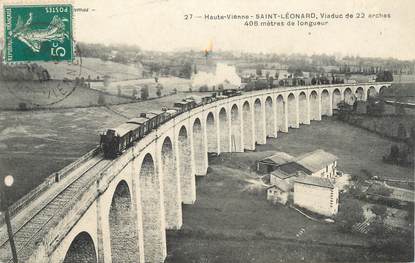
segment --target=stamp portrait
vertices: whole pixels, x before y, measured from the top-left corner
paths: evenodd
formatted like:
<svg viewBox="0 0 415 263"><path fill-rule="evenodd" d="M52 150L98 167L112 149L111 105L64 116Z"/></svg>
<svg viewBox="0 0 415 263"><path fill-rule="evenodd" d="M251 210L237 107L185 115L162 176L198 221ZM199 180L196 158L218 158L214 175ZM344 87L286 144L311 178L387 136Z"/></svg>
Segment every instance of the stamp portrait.
<svg viewBox="0 0 415 263"><path fill-rule="evenodd" d="M4 6L4 37L5 41L3 57L5 62L32 61L71 61L73 60L72 21L72 5L64 4L56 5L10 5Z"/></svg>

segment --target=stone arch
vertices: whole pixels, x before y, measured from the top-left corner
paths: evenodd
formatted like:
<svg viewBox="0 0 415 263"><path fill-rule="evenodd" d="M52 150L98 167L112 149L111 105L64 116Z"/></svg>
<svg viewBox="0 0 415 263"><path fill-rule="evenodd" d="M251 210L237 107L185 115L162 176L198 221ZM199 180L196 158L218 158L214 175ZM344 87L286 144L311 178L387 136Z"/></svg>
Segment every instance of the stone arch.
<svg viewBox="0 0 415 263"><path fill-rule="evenodd" d="M321 94L321 114L325 116L331 116L331 105L329 92L325 89L324 89Z"/></svg>
<svg viewBox="0 0 415 263"><path fill-rule="evenodd" d="M287 98L288 108L288 113L287 111L288 119L288 127L292 128L296 128L298 127L297 112L297 103L295 95L292 93L290 93Z"/></svg>
<svg viewBox="0 0 415 263"><path fill-rule="evenodd" d="M118 184L113 194L109 214L110 241L112 262L136 262L139 257L138 233L136 211L133 207L131 194L127 181L121 180Z"/></svg>
<svg viewBox="0 0 415 263"><path fill-rule="evenodd" d="M66 254L63 262L66 263L78 262L89 263L97 262L97 256L95 247L94 242L92 238L89 233L83 231L76 236L73 240Z"/></svg>
<svg viewBox="0 0 415 263"><path fill-rule="evenodd" d="M261 100L258 97L254 102L254 115L255 129L254 138L255 143L264 143L263 138L267 138L264 136L265 132L265 124L263 121L263 113Z"/></svg>
<svg viewBox="0 0 415 263"><path fill-rule="evenodd" d="M358 87L355 92L356 99L360 101L361 101L365 100L365 96L364 89L362 87Z"/></svg>
<svg viewBox="0 0 415 263"><path fill-rule="evenodd" d="M319 108L319 104L318 95L316 91L314 89L310 94L309 98L310 108L310 120L318 120L321 118Z"/></svg>
<svg viewBox="0 0 415 263"><path fill-rule="evenodd" d="M252 117L252 113L250 105L248 101L245 101L242 108L243 114L243 127L244 149L254 150L253 145L254 145L253 136L253 128L252 124L253 122Z"/></svg>
<svg viewBox="0 0 415 263"><path fill-rule="evenodd" d="M342 102L341 101L341 94L339 90L339 88L338 90L337 88L333 90L332 99L332 109L337 109L338 107L338 103Z"/></svg>
<svg viewBox="0 0 415 263"><path fill-rule="evenodd" d="M356 99L351 89L350 88L346 88L344 91L344 99L345 103L350 104L348 105L353 105Z"/></svg>
<svg viewBox="0 0 415 263"><path fill-rule="evenodd" d="M229 152L230 146L230 136L229 121L229 117L227 112L225 108L222 107L219 112L219 121L220 141L220 152Z"/></svg>
<svg viewBox="0 0 415 263"><path fill-rule="evenodd" d="M192 151L188 134L186 127L182 126L179 131L178 140L179 165L180 179L180 183L181 199L184 204L193 204L196 198L195 181L195 177L192 170Z"/></svg>
<svg viewBox="0 0 415 263"><path fill-rule="evenodd" d="M298 99L299 107L299 123L301 124L305 124L309 123L308 116L308 111L307 98L305 92L301 92L299 95Z"/></svg>
<svg viewBox="0 0 415 263"><path fill-rule="evenodd" d="M275 122L273 106L273 102L272 98L268 96L265 101L265 110L266 136L269 137L274 137L276 136L275 131L276 124Z"/></svg>
<svg viewBox="0 0 415 263"><path fill-rule="evenodd" d="M141 165L139 177L140 179L140 191L141 199L143 232L144 254L145 262L161 262L164 260L164 256L159 252L164 250L165 231L161 212L161 197L159 179L157 174L153 157L149 152L144 157Z"/></svg>
<svg viewBox="0 0 415 263"><path fill-rule="evenodd" d="M285 113L286 107L284 99L282 95L278 95L276 100L277 120L277 125L278 131L282 131L285 132L286 130L286 128L285 124L287 120L286 119L286 111Z"/></svg>
<svg viewBox="0 0 415 263"><path fill-rule="evenodd" d="M171 138L167 136L164 140L161 149L161 166L163 177L163 182L164 199L166 229L178 229L182 224L182 212L181 205L180 186L180 182L177 170L177 162L173 145Z"/></svg>
<svg viewBox="0 0 415 263"><path fill-rule="evenodd" d="M238 106L235 103L231 108L231 126L232 124L231 131L231 151L234 152L239 152L243 151L243 147L241 145L241 118Z"/></svg>
<svg viewBox="0 0 415 263"><path fill-rule="evenodd" d="M207 139L207 144L208 152L216 152L218 151L217 128L216 121L213 113L211 112L209 112L206 119Z"/></svg>
<svg viewBox="0 0 415 263"><path fill-rule="evenodd" d="M205 141L203 129L201 121L198 117L194 120L193 127L193 147L195 166L195 171L196 175L205 175L207 167L205 167L205 161L207 157L207 153L205 147Z"/></svg>
<svg viewBox="0 0 415 263"><path fill-rule="evenodd" d="M381 97L387 88L386 86L381 86L379 89L379 95L381 95Z"/></svg>
<svg viewBox="0 0 415 263"><path fill-rule="evenodd" d="M377 96L377 92L375 87L374 86L370 86L367 92L367 98L374 97L376 97Z"/></svg>

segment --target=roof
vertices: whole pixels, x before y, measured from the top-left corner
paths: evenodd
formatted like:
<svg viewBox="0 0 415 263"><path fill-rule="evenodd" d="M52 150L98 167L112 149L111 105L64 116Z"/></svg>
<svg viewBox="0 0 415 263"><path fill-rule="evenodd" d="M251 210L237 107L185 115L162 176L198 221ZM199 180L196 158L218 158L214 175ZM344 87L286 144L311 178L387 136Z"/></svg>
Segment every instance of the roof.
<svg viewBox="0 0 415 263"><path fill-rule="evenodd" d="M140 125L139 124L131 123L124 123L117 127L112 129L113 130L115 131L116 135L121 137L128 133L129 131L137 129Z"/></svg>
<svg viewBox="0 0 415 263"><path fill-rule="evenodd" d="M266 189L274 188L277 188L283 191L288 192L290 189L290 185L287 183L283 181L281 182L277 183L279 184L274 184L271 186Z"/></svg>
<svg viewBox="0 0 415 263"><path fill-rule="evenodd" d="M333 188L335 187L330 179L313 176L305 176L307 177L302 177L296 180L295 179L295 183L299 183L311 185L328 188Z"/></svg>
<svg viewBox="0 0 415 263"><path fill-rule="evenodd" d="M147 112L147 114L151 114L158 115L165 113L165 111L161 110L154 110Z"/></svg>
<svg viewBox="0 0 415 263"><path fill-rule="evenodd" d="M297 163L303 166L309 170L313 172L316 172L322 169L328 165L328 164L332 163L338 159L337 156L334 155L321 149L320 149L301 155L296 158L296 163Z"/></svg>
<svg viewBox="0 0 415 263"><path fill-rule="evenodd" d="M261 160L260 162L272 163L278 165L280 165L288 162L294 159L294 157L284 152L276 152L274 155L270 156L267 157Z"/></svg>
<svg viewBox="0 0 415 263"><path fill-rule="evenodd" d="M291 177L295 176L295 174L288 174L284 172L279 169L277 169L272 172L271 171L271 175L278 177L278 178L283 180Z"/></svg>
<svg viewBox="0 0 415 263"><path fill-rule="evenodd" d="M308 169L302 165L297 163L298 162L289 162L284 164L283 164L278 167L278 170L280 170L287 174L296 174L301 171L307 174L312 174L312 172Z"/></svg>
<svg viewBox="0 0 415 263"><path fill-rule="evenodd" d="M152 112L146 112L148 113L144 113L146 114L146 118L151 119L156 118L159 114Z"/></svg>
<svg viewBox="0 0 415 263"><path fill-rule="evenodd" d="M189 103L187 102L179 101L181 102L175 102L174 105L186 105Z"/></svg>
<svg viewBox="0 0 415 263"><path fill-rule="evenodd" d="M128 123L141 124L147 121L148 121L148 119L143 117L138 117L136 118L130 119L126 122Z"/></svg>

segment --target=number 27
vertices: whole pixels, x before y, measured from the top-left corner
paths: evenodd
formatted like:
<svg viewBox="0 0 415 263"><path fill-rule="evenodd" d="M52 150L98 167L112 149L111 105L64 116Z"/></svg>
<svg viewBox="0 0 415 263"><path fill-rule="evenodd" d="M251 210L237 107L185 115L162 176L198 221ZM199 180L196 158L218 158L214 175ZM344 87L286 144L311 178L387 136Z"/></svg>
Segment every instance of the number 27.
<svg viewBox="0 0 415 263"><path fill-rule="evenodd" d="M185 14L184 17L185 20L189 20L192 19L192 14Z"/></svg>

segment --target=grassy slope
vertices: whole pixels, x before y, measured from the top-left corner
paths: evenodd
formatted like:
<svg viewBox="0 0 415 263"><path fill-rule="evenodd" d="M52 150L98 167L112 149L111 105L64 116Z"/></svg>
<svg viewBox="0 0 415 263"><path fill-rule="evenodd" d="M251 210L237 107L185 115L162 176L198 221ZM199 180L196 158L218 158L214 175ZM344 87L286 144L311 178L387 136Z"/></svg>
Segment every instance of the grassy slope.
<svg viewBox="0 0 415 263"><path fill-rule="evenodd" d="M51 80L46 82L28 81L24 83L12 82L0 82L0 93L2 94L0 98L0 109L17 109L20 102L21 103L26 103L28 108L35 108L39 107L44 108L80 107L85 107L93 105L98 105L98 98L102 92L92 89L81 87L74 88L74 83ZM103 94L105 102L109 104L116 104L130 102L131 100L111 95ZM58 89L60 89L68 95L66 96L60 95Z"/></svg>
<svg viewBox="0 0 415 263"><path fill-rule="evenodd" d="M138 69L133 65L126 65L109 61L106 62L96 58L82 58L82 63L79 63L79 61L75 61L76 64L69 64L64 62L60 63L56 63L43 62L37 64L39 64L47 69L53 79L62 79L66 78L73 79L76 77L83 77L86 79L89 75L92 79L96 79L98 75L101 79L105 75L110 75L112 79L117 80L135 79L141 77Z"/></svg>

